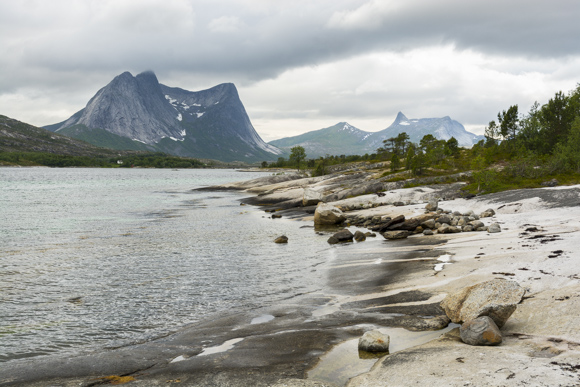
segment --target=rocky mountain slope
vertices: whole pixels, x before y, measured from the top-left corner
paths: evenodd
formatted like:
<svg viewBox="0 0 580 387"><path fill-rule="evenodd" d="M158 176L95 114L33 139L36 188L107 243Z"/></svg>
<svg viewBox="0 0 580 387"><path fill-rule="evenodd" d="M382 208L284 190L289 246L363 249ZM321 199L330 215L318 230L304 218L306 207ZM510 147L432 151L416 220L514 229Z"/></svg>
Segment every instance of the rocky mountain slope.
<svg viewBox="0 0 580 387"><path fill-rule="evenodd" d="M460 146L470 147L483 138L465 130L463 125L449 117L437 118L408 119L403 113L399 112L394 122L387 128L378 132L367 132L356 128L344 122L339 123L331 127L313 131L297 136L271 141L270 144L287 151L296 146L303 146L309 157L321 157L327 154L334 155L372 154L383 145L383 140L396 136L400 133L405 132L409 135L410 141L418 143L424 135L431 134L440 140L447 140L455 136Z"/></svg>
<svg viewBox="0 0 580 387"><path fill-rule="evenodd" d="M239 161L252 162L276 159L282 151L271 145L265 143L259 136L252 125L234 85L230 83L222 84L206 90L195 92L166 86L159 83L154 73L149 71L133 76L130 72L126 72L114 78L108 85L104 87L88 102L87 106L63 122L46 126L49 130L85 140L96 145L127 149L142 149L145 143L148 149L153 149L180 156L217 159L223 161Z"/></svg>
<svg viewBox="0 0 580 387"><path fill-rule="evenodd" d="M330 155L353 154L363 154L367 152L366 140L372 133L363 131L345 122L341 122L333 126L326 128L309 132L293 137L289 137L277 140L271 141L270 144L285 150L289 150L295 146L303 146L309 158L314 158L323 157L328 154Z"/></svg>
<svg viewBox="0 0 580 387"><path fill-rule="evenodd" d="M45 129L36 127L5 116L0 115L0 151L11 152L19 151L22 152L41 152L75 156L115 155L119 153L109 149L100 148L79 140L51 132Z"/></svg>

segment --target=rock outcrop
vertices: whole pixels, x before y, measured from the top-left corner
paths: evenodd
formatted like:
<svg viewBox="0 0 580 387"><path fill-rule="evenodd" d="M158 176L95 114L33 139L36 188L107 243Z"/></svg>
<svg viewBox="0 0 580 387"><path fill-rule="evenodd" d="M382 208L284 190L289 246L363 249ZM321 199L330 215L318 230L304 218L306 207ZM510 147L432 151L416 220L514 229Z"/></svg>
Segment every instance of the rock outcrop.
<svg viewBox="0 0 580 387"><path fill-rule="evenodd" d="M322 197L323 197L322 193L310 188L305 188L304 191L303 199L302 203L304 207L316 205L322 201Z"/></svg>

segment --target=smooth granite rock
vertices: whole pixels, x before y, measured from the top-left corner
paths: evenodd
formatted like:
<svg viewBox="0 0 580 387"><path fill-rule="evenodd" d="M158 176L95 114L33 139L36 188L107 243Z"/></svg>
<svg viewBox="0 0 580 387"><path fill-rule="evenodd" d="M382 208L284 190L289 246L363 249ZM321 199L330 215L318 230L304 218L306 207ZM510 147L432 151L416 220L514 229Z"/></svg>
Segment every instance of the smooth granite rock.
<svg viewBox="0 0 580 387"><path fill-rule="evenodd" d="M314 223L320 225L331 225L338 224L344 221L346 218L342 211L336 207L330 204L323 203L319 203L315 211L314 218Z"/></svg>
<svg viewBox="0 0 580 387"><path fill-rule="evenodd" d="M362 351L371 352L389 352L390 337L388 335L384 334L378 330L373 330L371 331L365 332L363 336L359 340L358 345L358 349Z"/></svg>
<svg viewBox="0 0 580 387"><path fill-rule="evenodd" d="M284 243L288 243L288 237L283 235L281 236L280 236L273 241L276 243L280 243L280 244Z"/></svg>
<svg viewBox="0 0 580 387"><path fill-rule="evenodd" d="M460 336L462 341L467 344L476 346L487 345L499 345L502 341L502 336L500 330L491 318L487 316L482 316L466 322L460 327Z"/></svg>

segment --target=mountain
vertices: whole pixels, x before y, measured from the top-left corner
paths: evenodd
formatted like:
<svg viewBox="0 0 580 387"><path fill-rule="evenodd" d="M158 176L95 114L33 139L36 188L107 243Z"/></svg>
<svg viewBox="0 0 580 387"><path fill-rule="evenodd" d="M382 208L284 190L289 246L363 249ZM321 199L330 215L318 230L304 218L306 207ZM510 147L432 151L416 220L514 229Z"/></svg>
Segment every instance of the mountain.
<svg viewBox="0 0 580 387"><path fill-rule="evenodd" d="M36 127L5 116L0 115L0 151L9 152L40 152L76 156L108 156L113 157L119 153L108 149L103 149L79 140L51 132L45 129Z"/></svg>
<svg viewBox="0 0 580 387"><path fill-rule="evenodd" d="M366 139L371 133L363 131L352 126L345 122L341 122L333 126L326 128L309 132L293 137L289 137L272 141L269 144L288 151L295 146L302 146L305 150L309 158L314 158L323 157L328 154L330 155L353 154L362 154L366 153Z"/></svg>
<svg viewBox="0 0 580 387"><path fill-rule="evenodd" d="M308 157L315 158L327 155L351 155L355 154L362 155L366 153L372 154L380 147L384 145L383 140L396 136L403 131L409 135L411 142L418 143L427 134L431 134L438 139L447 140L455 136L460 146L470 147L485 137L466 131L463 125L449 117L437 118L408 119L403 113L399 112L394 122L387 128L378 132L367 132L356 128L344 122L339 123L330 127L305 133L297 136L271 141L270 144L289 152L293 146L303 146Z"/></svg>
<svg viewBox="0 0 580 387"><path fill-rule="evenodd" d="M46 126L49 130L82 139L93 144L118 149L141 149L156 150L179 156L216 159L223 161L236 161L253 162L276 159L283 151L264 142L259 136L252 125L238 94L236 87L230 83L221 84L206 90L193 92L160 84L153 72L148 71L134 76L128 72L123 73L116 77L106 86L99 90L84 108L63 122Z"/></svg>
<svg viewBox="0 0 580 387"><path fill-rule="evenodd" d="M418 143L426 134L431 134L438 139L443 140L448 140L452 137L458 140L459 146L466 147L470 147L484 138L484 136L479 136L467 131L463 125L447 116L439 118L408 119L403 113L399 112L394 122L387 128L381 131L372 133L367 140L367 146L374 150L383 145L383 140L394 137L403 132L408 134L411 142Z"/></svg>

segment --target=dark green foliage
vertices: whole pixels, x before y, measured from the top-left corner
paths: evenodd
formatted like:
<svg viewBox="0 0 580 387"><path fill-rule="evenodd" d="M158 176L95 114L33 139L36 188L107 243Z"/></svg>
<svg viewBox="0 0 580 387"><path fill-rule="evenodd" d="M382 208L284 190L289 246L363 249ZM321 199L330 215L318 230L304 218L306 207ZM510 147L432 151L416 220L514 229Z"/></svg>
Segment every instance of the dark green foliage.
<svg viewBox="0 0 580 387"><path fill-rule="evenodd" d="M34 166L63 167L135 167L158 168L203 168L208 166L201 161L194 159L171 156L161 153L147 153L128 155L113 157L109 155L87 156L80 156L56 154L40 152L4 152L0 151L0 164L9 165Z"/></svg>
<svg viewBox="0 0 580 387"><path fill-rule="evenodd" d="M300 164L306 157L305 149L301 146L296 146L292 148L291 149L291 153L289 157L289 160L292 165L296 166L299 171L300 167Z"/></svg>
<svg viewBox="0 0 580 387"><path fill-rule="evenodd" d="M312 175L313 177L326 175L328 172L326 168L324 159L323 159L316 162L316 166L314 170L312 171Z"/></svg>

